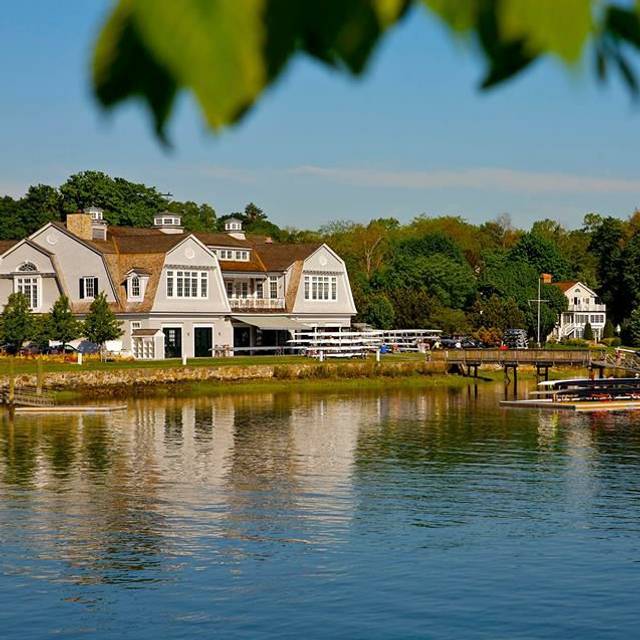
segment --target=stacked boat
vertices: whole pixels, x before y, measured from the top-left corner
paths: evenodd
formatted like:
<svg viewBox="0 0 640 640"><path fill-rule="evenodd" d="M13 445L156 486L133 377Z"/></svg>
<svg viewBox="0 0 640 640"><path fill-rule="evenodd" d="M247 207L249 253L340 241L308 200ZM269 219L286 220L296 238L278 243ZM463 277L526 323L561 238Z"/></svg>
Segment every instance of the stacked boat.
<svg viewBox="0 0 640 640"><path fill-rule="evenodd" d="M535 397L523 400L505 400L500 403L502 406L528 408L564 409L577 411L624 410L640 408L640 378L578 378L540 382L537 391L533 391L530 395Z"/></svg>

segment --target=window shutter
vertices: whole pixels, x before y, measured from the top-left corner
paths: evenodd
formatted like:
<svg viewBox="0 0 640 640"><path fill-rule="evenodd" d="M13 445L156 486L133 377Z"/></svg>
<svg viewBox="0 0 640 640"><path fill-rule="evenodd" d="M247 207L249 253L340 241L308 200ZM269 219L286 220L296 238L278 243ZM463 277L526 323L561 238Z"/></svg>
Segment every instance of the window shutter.
<svg viewBox="0 0 640 640"><path fill-rule="evenodd" d="M84 299L85 295L84 284L84 278L81 277L79 280L79 297L80 299Z"/></svg>
<svg viewBox="0 0 640 640"><path fill-rule="evenodd" d="M94 285L93 289L94 293L94 298L98 296L99 291L98 288L98 277L94 277L93 279L94 281Z"/></svg>

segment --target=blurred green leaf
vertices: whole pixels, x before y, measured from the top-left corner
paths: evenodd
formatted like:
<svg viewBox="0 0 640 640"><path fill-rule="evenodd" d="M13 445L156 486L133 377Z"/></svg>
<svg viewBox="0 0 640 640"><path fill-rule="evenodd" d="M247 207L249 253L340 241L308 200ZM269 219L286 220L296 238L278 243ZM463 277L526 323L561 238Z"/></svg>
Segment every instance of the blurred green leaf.
<svg viewBox="0 0 640 640"><path fill-rule="evenodd" d="M192 91L209 126L214 129L237 122L254 104L265 89L275 81L294 55L302 52L344 73L359 74L365 70L375 47L387 30L398 22L412 5L424 5L455 33L469 36L488 66L481 86L486 89L516 76L542 55L555 55L568 64L579 60L590 40L594 40L594 75L604 80L608 68L616 69L633 95L638 89L637 77L623 48L628 45L640 50L640 21L636 8L595 0L119 0L96 42L93 65L93 79L96 96L106 108L132 97L140 97L149 104L157 131L162 135L178 90Z"/></svg>
<svg viewBox="0 0 640 640"><path fill-rule="evenodd" d="M502 38L510 41L523 40L525 50L531 55L547 52L557 55L567 62L574 62L579 59L592 27L591 0L511 0L499 3L499 20Z"/></svg>
<svg viewBox="0 0 640 640"><path fill-rule="evenodd" d="M97 42L93 63L93 77L96 96L104 106L111 107L121 101L130 97L139 96L146 100L152 112L158 134L162 137L163 126L170 113L177 89L176 82L166 69L158 63L153 53L149 51L140 37L131 19L132 1L123 1L117 7L103 29Z"/></svg>

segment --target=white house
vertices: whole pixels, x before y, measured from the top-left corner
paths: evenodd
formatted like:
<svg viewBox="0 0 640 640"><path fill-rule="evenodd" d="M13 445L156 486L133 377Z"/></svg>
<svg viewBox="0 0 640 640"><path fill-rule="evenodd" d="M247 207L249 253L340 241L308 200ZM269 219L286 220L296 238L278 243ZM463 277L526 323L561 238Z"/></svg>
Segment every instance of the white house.
<svg viewBox="0 0 640 640"><path fill-rule="evenodd" d="M583 338L585 325L589 322L593 330L595 340L601 340L606 319L606 305L602 303L594 291L581 282L577 281L560 281L553 284L559 288L568 299L568 309L560 315L559 320L552 334L556 339L571 338Z"/></svg>
<svg viewBox="0 0 640 640"><path fill-rule="evenodd" d="M356 312L345 263L327 244L276 244L268 237L244 235L241 220L227 220L226 233L190 233L184 230L180 216L166 212L155 215L152 228L108 226L99 209L93 208L67 216L66 224L51 222L23 240L0 241L0 306L14 290L25 293L35 314L48 312L59 295L66 294L76 315L84 316L97 293L104 292L113 311L122 322L124 348L139 358L156 359L167 357L205 357L218 353L267 352L285 344L292 330L348 328Z"/></svg>

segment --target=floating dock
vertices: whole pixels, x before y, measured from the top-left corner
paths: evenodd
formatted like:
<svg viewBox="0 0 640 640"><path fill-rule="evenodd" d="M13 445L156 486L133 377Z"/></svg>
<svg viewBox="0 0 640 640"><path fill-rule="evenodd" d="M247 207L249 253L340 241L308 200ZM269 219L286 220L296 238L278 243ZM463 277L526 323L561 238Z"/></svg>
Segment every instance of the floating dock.
<svg viewBox="0 0 640 640"><path fill-rule="evenodd" d="M619 411L640 410L640 400L614 400L592 401L556 401L540 399L533 399L529 400L504 400L500 402L500 406L513 408L534 409L561 410L579 412L608 411Z"/></svg>
<svg viewBox="0 0 640 640"><path fill-rule="evenodd" d="M82 413L109 413L126 410L128 405L124 404L122 405L96 405L92 406L82 405L66 405L44 406L16 406L14 409L15 413L24 414L40 414L44 413L51 414Z"/></svg>

